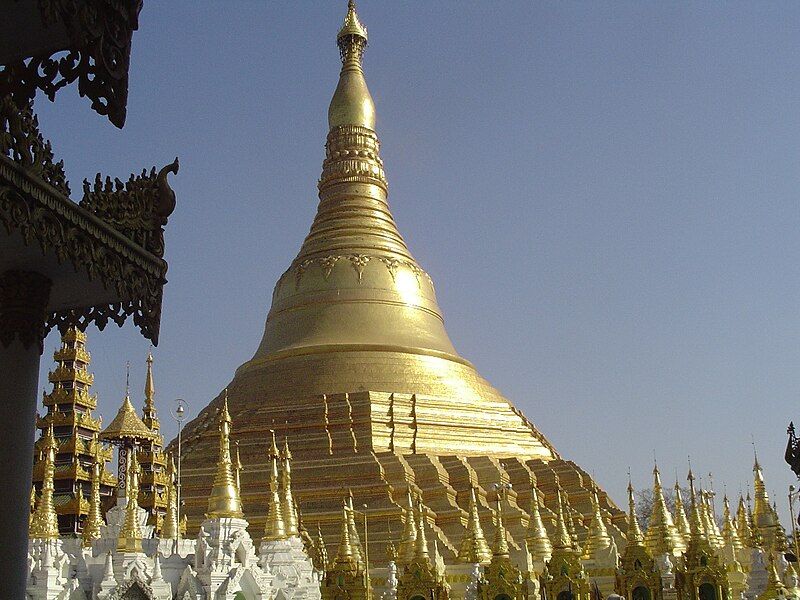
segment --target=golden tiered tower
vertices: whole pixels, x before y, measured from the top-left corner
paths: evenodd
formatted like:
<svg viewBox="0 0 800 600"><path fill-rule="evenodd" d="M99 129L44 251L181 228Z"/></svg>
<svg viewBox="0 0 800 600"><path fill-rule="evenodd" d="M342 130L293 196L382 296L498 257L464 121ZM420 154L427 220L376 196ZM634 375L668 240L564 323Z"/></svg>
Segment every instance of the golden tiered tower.
<svg viewBox="0 0 800 600"><path fill-rule="evenodd" d="M152 354L148 354L146 379L144 393L145 399L142 420L146 426L150 429L154 436L152 440L144 442L138 453L138 460L141 470L139 501L140 506L150 512L150 522L160 531L167 508L169 479L167 475L167 461L163 449L163 437L160 433L160 424L155 406L155 389L152 370L153 360Z"/></svg>
<svg viewBox="0 0 800 600"><path fill-rule="evenodd" d="M37 420L37 427L43 431L36 445L37 457L33 472L33 481L36 488L41 489L44 476L44 459L43 444L46 431L52 426L56 444L53 500L58 516L60 534L75 535L79 534L89 513L95 457L96 438L100 429L100 420L93 418L92 411L97 407L97 397L90 394L90 389L95 377L87 370L92 356L86 349L86 334L70 327L62 337L61 346L53 355L57 365L49 374L48 378L53 387L51 392L43 395L43 403L47 410L46 414ZM99 476L99 490L101 501L112 496L117 479L105 468L105 463L111 459L111 449L98 448L98 459L101 464Z"/></svg>
<svg viewBox="0 0 800 600"><path fill-rule="evenodd" d="M406 489L419 490L432 524L430 531L447 562L455 562L469 519L466 491L474 484L481 499L490 485L501 480L513 484L504 508L510 544L515 549L525 546L531 485L537 480L547 518L556 505L555 474L559 475L573 507L580 512L579 538L583 539L592 514L590 477L574 464L564 460L525 416L478 374L473 365L457 353L446 332L430 276L417 263L397 229L387 202L388 189L375 128L375 109L361 66L368 35L351 2L337 40L343 65L330 106L326 155L318 184L319 207L311 229L294 261L276 283L262 341L252 358L239 368L228 388L229 409L236 422L246 424L239 433L241 457L249 475L242 481L242 501L246 508L268 505L270 463L267 430L284 423L294 452L292 489L308 522L320 522L327 542L334 545L339 536L340 500L343 489L351 487L358 504L368 504L371 556L382 562L391 531L401 531ZM182 495L191 530L197 529L205 511L217 448L215 415L223 401L220 394L183 431ZM626 516L600 491L601 510L612 515L609 533L621 541ZM264 527L264 519L254 518L254 527Z"/></svg>

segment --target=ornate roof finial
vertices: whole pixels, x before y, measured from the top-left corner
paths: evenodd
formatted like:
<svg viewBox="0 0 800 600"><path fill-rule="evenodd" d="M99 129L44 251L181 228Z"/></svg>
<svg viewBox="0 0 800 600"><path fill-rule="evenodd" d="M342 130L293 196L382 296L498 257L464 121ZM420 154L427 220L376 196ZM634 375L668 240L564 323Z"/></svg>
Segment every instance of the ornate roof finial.
<svg viewBox="0 0 800 600"><path fill-rule="evenodd" d="M353 125L375 130L375 107L364 78L361 63L362 57L368 41L367 30L361 23L357 14L354 2L350 2L342 27L337 35L337 43L343 64L338 85L330 104L328 116L330 129L340 126Z"/></svg>
<svg viewBox="0 0 800 600"><path fill-rule="evenodd" d="M503 523L502 504L502 491L498 487L496 501L496 524L493 545L493 555L497 557L509 557L509 550L506 530Z"/></svg>
<svg viewBox="0 0 800 600"><path fill-rule="evenodd" d="M688 544L691 534L689 522L686 514L682 497L681 489L676 476L676 480L674 488L675 494L675 525L685 544Z"/></svg>
<svg viewBox="0 0 800 600"><path fill-rule="evenodd" d="M739 538L746 547L751 547L753 535L744 498L740 492L736 515L736 525L737 533Z"/></svg>
<svg viewBox="0 0 800 600"><path fill-rule="evenodd" d="M596 485L593 485L591 496L593 512L593 516L591 521L583 555L587 559L592 557L598 552L605 550L610 547L612 541L602 517Z"/></svg>
<svg viewBox="0 0 800 600"><path fill-rule="evenodd" d="M128 464L126 480L127 484L125 515L124 521L118 537L118 550L137 553L142 553L142 533L139 518L139 506L138 502L140 469L135 450L128 453Z"/></svg>
<svg viewBox="0 0 800 600"><path fill-rule="evenodd" d="M642 545L643 541L643 537L636 513L634 494L634 489L629 475L629 481L627 489L628 493L629 508L628 521L627 541L629 545L631 544Z"/></svg>
<svg viewBox="0 0 800 600"><path fill-rule="evenodd" d="M645 536L645 545L652 555L671 554L676 555L684 551L686 547L682 538L672 521L672 517L666 506L660 475L657 465L654 465L653 474L654 478L653 493L653 504L651 516Z"/></svg>
<svg viewBox="0 0 800 600"><path fill-rule="evenodd" d="M274 430L271 430L271 446L268 451L267 455L270 463L270 478L269 482L270 494L270 498L265 526L264 540L281 540L287 537L282 508L282 504L279 492L279 474L278 469L279 453L276 442Z"/></svg>
<svg viewBox="0 0 800 600"><path fill-rule="evenodd" d="M299 534L298 521L298 515L296 511L291 486L291 460L292 456L289 449L288 436L285 436L281 458L283 464L281 474L282 510L287 536L295 536Z"/></svg>
<svg viewBox="0 0 800 600"><path fill-rule="evenodd" d="M407 563L414 559L414 551L417 535L416 520L414 516L414 512L412 495L410 487L408 487L406 497L406 506L404 510L404 528L400 543L399 554L399 558L403 563Z"/></svg>
<svg viewBox="0 0 800 600"><path fill-rule="evenodd" d="M149 352L146 361L147 367L144 394L145 400L143 414L143 422L152 430L156 432L160 431L160 426L155 405L155 390L152 366L154 361L151 351Z"/></svg>
<svg viewBox="0 0 800 600"><path fill-rule="evenodd" d="M526 539L528 550L534 560L546 563L552 555L552 545L543 523L540 511L539 502L538 491L535 483L532 483L531 489L530 516L529 524Z"/></svg>
<svg viewBox="0 0 800 600"><path fill-rule="evenodd" d="M361 564L364 558L364 554L362 550L360 539L356 525L355 518L355 514L353 494L351 489L348 490L346 501L350 539L354 555L359 564Z"/></svg>
<svg viewBox="0 0 800 600"><path fill-rule="evenodd" d="M734 523L727 494L725 494L723 498L723 526L722 535L726 545L736 553L742 550L744 546L738 534L738 532Z"/></svg>
<svg viewBox="0 0 800 600"><path fill-rule="evenodd" d="M565 520L564 508L562 500L562 490L558 476L556 474L555 481L557 490L556 531L555 543L552 545L556 549L573 549L573 542Z"/></svg>
<svg viewBox="0 0 800 600"><path fill-rule="evenodd" d="M100 492L100 483L102 468L101 450L96 434L93 439L94 453L94 458L92 467L91 490L89 510L85 524L82 533L82 538L84 547L91 547L93 541L101 536L101 527L103 523Z"/></svg>
<svg viewBox="0 0 800 600"><path fill-rule="evenodd" d="M235 482L230 451L231 418L228 410L227 393L226 389L222 406L219 412L219 455L215 477L208 503L208 510L207 517L212 518L242 518L243 514L239 492Z"/></svg>
<svg viewBox="0 0 800 600"><path fill-rule="evenodd" d="M358 562L355 557L350 539L349 516L348 517L349 510L345 501L342 508L342 517L339 546L335 560L336 564L342 564L351 565L354 569L357 568Z"/></svg>
<svg viewBox="0 0 800 600"><path fill-rule="evenodd" d="M418 497L416 502L417 524L417 533L414 550L414 560L421 562L428 562L430 561L425 530L425 509L421 499Z"/></svg>
<svg viewBox="0 0 800 600"><path fill-rule="evenodd" d="M31 520L29 536L36 539L57 539L59 535L57 514L55 508L53 497L54 492L55 456L57 445L53 431L52 421L43 437L44 463L44 476L38 504Z"/></svg>
<svg viewBox="0 0 800 600"><path fill-rule="evenodd" d="M345 61L348 57L348 53L351 49L350 45L358 42L364 45L360 48L363 52L363 47L367 45L368 35L366 27L361 23L356 10L356 4L354 0L348 0L348 9L344 19L343 24L337 35L337 43L342 54L342 60ZM356 38L355 40L349 38Z"/></svg>
<svg viewBox="0 0 800 600"><path fill-rule="evenodd" d="M234 475L235 479L235 484L240 493L241 498L241 485L240 474L243 469L240 456L239 441L235 439L234 443L235 449L233 460Z"/></svg>
<svg viewBox="0 0 800 600"><path fill-rule="evenodd" d="M458 556L458 560L467 564L488 563L491 559L491 553L480 523L475 488L473 484L470 489L467 526L461 542Z"/></svg>
<svg viewBox="0 0 800 600"><path fill-rule="evenodd" d="M702 515L699 502L697 500L697 493L695 489L695 477L690 467L687 477L690 488L690 530L692 542L707 543L707 539L705 533Z"/></svg>

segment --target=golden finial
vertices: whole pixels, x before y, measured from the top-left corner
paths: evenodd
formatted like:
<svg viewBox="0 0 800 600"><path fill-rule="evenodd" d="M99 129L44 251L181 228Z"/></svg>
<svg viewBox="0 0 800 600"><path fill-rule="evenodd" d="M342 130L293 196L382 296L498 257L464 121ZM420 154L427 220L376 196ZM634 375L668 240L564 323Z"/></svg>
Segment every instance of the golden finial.
<svg viewBox="0 0 800 600"><path fill-rule="evenodd" d="M364 79L361 63L364 50L368 44L367 31L358 18L354 3L350 3L343 25L337 36L337 42L343 64L338 85L330 104L328 115L330 129L340 126L352 125L375 129L375 106Z"/></svg>
<svg viewBox="0 0 800 600"><path fill-rule="evenodd" d="M704 526L709 543L715 548L718 549L722 547L724 543L722 536L716 521L716 517L713 506L713 496L714 492L710 490L700 492L702 507L701 513L704 519Z"/></svg>
<svg viewBox="0 0 800 600"><path fill-rule="evenodd" d="M84 547L90 547L95 539L99 538L101 534L101 527L103 523L100 492L100 483L102 467L101 450L96 435L93 440L94 452L94 458L92 468L91 491L89 511L82 533L82 538Z"/></svg>
<svg viewBox="0 0 800 600"><path fill-rule="evenodd" d="M643 541L643 537L636 513L634 494L634 489L629 475L629 481L627 490L628 494L629 507L627 539L628 544L632 544L641 545Z"/></svg>
<svg viewBox="0 0 800 600"><path fill-rule="evenodd" d="M556 531L555 542L552 546L556 549L573 549L573 541L566 523L562 498L562 489L557 474L555 478L557 503L556 516Z"/></svg>
<svg viewBox="0 0 800 600"><path fill-rule="evenodd" d="M57 514L55 510L53 496L54 492L55 456L57 445L53 431L52 421L43 438L44 462L44 476L38 504L31 519L29 537L37 539L57 539L59 535Z"/></svg>
<svg viewBox="0 0 800 600"><path fill-rule="evenodd" d="M155 405L155 390L153 372L153 365L154 359L151 351L149 351L146 361L147 366L144 393L145 400L143 414L143 421L152 431L157 432L160 430L160 426Z"/></svg>
<svg viewBox="0 0 800 600"><path fill-rule="evenodd" d="M587 559L592 557L598 552L606 549L611 546L611 539L606 526L603 520L596 486L593 484L591 498L592 502L593 514L588 533L583 555Z"/></svg>
<svg viewBox="0 0 800 600"><path fill-rule="evenodd" d="M645 545L652 555L670 554L677 555L684 551L686 547L684 541L673 523L671 514L667 509L660 477L660 473L656 463L653 470L654 481L653 490L653 504L652 511L645 537Z"/></svg>
<svg viewBox="0 0 800 600"><path fill-rule="evenodd" d="M480 563L485 564L491 560L491 553L480 523L477 502L475 487L471 485L469 502L467 527L462 539L458 556L459 561L470 564Z"/></svg>
<svg viewBox="0 0 800 600"><path fill-rule="evenodd" d="M533 559L542 562L547 562L552 555L552 545L543 523L540 511L539 502L538 491L535 483L532 483L531 488L530 517L526 541L528 549L531 554Z"/></svg>
<svg viewBox="0 0 800 600"><path fill-rule="evenodd" d="M496 501L496 508L495 512L496 516L496 524L493 545L493 555L497 557L509 557L509 549L507 541L507 533L503 523L502 504L502 496L501 489L498 487Z"/></svg>
<svg viewBox="0 0 800 600"><path fill-rule="evenodd" d="M734 523L727 494L725 494L723 498L723 526L722 535L726 545L733 549L737 553L744 547Z"/></svg>
<svg viewBox="0 0 800 600"><path fill-rule="evenodd" d="M360 539L356 525L355 518L354 502L352 490L348 488L348 494L346 498L346 502L348 518L348 523L351 543L354 555L359 564L362 563L364 556L361 545Z"/></svg>
<svg viewBox="0 0 800 600"><path fill-rule="evenodd" d="M368 39L367 29L361 23L357 14L355 1L349 0L347 13L342 26L337 35L337 43L341 46L349 42L348 37L362 38L365 46ZM343 60L344 58L345 49L343 49Z"/></svg>
<svg viewBox="0 0 800 600"><path fill-rule="evenodd" d="M675 524L676 528L683 539L684 544L688 544L691 535L689 523L685 510L680 487L676 476L676 480L674 488L675 494Z"/></svg>
<svg viewBox="0 0 800 600"><path fill-rule="evenodd" d="M406 496L406 506L404 510L404 527L399 550L399 557L403 563L407 563L413 560L417 534L416 521L414 514L413 501L410 487L408 486Z"/></svg>
<svg viewBox="0 0 800 600"><path fill-rule="evenodd" d="M697 495L694 482L695 478L690 467L687 478L690 488L690 529L692 542L703 543L707 542L705 535L702 516L700 508L700 504L697 500Z"/></svg>
<svg viewBox="0 0 800 600"><path fill-rule="evenodd" d="M417 497L417 534L414 549L414 560L421 562L430 562L425 531L425 510L421 498Z"/></svg>
<svg viewBox="0 0 800 600"><path fill-rule="evenodd" d="M271 430L271 446L268 451L268 457L270 464L270 478L269 482L270 496L266 521L264 539L267 540L281 540L287 538L282 508L282 504L279 492L279 474L278 469L279 453L276 442L274 430Z"/></svg>
<svg viewBox="0 0 800 600"><path fill-rule="evenodd" d="M339 546L335 560L336 564L345 564L350 565L354 568L357 568L358 562L354 554L350 538L349 515L349 510L345 501L342 510L342 521L341 525Z"/></svg>
<svg viewBox="0 0 800 600"><path fill-rule="evenodd" d="M161 537L165 539L177 539L179 536L179 529L177 503L176 481L174 457L171 452L167 469L167 504L161 533Z"/></svg>
<svg viewBox="0 0 800 600"><path fill-rule="evenodd" d="M152 371L152 367L154 360L151 352L149 352L146 360L147 368L145 387L144 394L145 392L145 406L149 408L154 408L154 399L155 391Z"/></svg>
<svg viewBox="0 0 800 600"><path fill-rule="evenodd" d="M299 534L298 523L298 516L295 507L291 486L291 460L292 456L289 449L288 438L285 436L283 450L281 456L282 461L281 482L281 491L282 511L285 525L286 535L291 537Z"/></svg>
<svg viewBox="0 0 800 600"><path fill-rule="evenodd" d="M208 503L208 510L207 517L212 518L242 518L243 514L239 492L235 482L230 451L231 418L228 411L227 394L226 388L222 406L219 413L219 428L220 436L219 457L214 482Z"/></svg>
<svg viewBox="0 0 800 600"><path fill-rule="evenodd" d="M738 537L745 546L752 547L752 539L753 535L744 498L740 493L736 516L736 526Z"/></svg>
<svg viewBox="0 0 800 600"><path fill-rule="evenodd" d="M128 452L128 460L126 480L127 486L125 517L118 539L118 550L126 552L133 552L138 553L142 552L142 534L139 519L139 506L138 501L140 468L138 462L135 449Z"/></svg>
<svg viewBox="0 0 800 600"><path fill-rule="evenodd" d="M564 490L563 495L563 499L564 511L567 525L572 542L572 546L575 551L580 554L581 552L581 548L579 542L578 534L575 522L577 520L581 521L582 515L571 506L569 495Z"/></svg>

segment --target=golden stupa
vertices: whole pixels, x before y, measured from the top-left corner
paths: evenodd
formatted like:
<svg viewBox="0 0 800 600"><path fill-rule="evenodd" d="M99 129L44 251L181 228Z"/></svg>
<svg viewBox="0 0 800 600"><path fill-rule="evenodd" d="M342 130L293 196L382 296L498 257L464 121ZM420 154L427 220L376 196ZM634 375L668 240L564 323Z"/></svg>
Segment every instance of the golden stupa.
<svg viewBox="0 0 800 600"><path fill-rule="evenodd" d="M379 547L403 531L402 518L408 490L420 493L440 552L448 562L455 561L468 521L471 490L476 489L480 513L487 522L495 484L513 484L502 512L512 550L525 547L532 485L538 485L541 514L548 529L554 526L558 479L574 512L569 516L582 540L592 519L591 478L575 464L564 460L530 421L479 374L471 363L459 355L447 335L431 278L413 257L397 228L387 202L387 184L375 129L375 107L364 78L361 61L368 38L352 1L337 39L343 65L328 113L330 127L319 185L319 210L296 258L276 283L262 341L251 359L239 367L227 389L227 401L244 468L241 475L242 508L254 531L263 530L269 495L271 428L288 437L294 457L292 486L305 523L311 528L320 523L327 542L338 540L342 495L351 489L357 505L369 506L371 555L378 564L385 560ZM206 511L218 454L217 415L224 401L221 393L184 429L182 487L190 531L196 531ZM609 519L611 536L624 540L625 516L600 490L600 506Z"/></svg>

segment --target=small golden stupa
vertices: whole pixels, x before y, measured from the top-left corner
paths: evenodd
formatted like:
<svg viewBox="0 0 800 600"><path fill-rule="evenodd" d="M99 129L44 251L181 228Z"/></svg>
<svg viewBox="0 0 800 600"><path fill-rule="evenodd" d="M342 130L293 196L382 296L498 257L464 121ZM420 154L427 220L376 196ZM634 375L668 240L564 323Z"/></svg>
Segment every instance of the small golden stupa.
<svg viewBox="0 0 800 600"><path fill-rule="evenodd" d="M495 484L511 485L502 510L512 553L526 546L532 486L538 485L542 520L552 529L558 501L556 474L575 513L578 537L584 540L593 514L593 482L583 470L563 459L529 420L481 376L454 348L446 331L431 277L417 263L399 232L387 203L388 188L376 133L376 110L361 67L368 36L352 1L337 39L343 66L328 112L329 130L319 186L319 210L296 258L276 283L262 341L251 359L239 367L226 393L241 453L241 500L255 532L264 525L269 495L271 428L288 437L293 449L293 490L305 523L320 524L327 543L338 541L342 491L350 488L358 506L367 505L372 563L382 562L391 532L403 531L402 517L409 489L421 496L431 526L430 533L446 561L455 562L469 521L470 499L474 488L480 517L490 524ZM196 531L206 511L218 452L217 417L223 398L221 393L183 431L182 496L191 531ZM626 517L600 490L598 504L610 517L609 534L622 541Z"/></svg>

